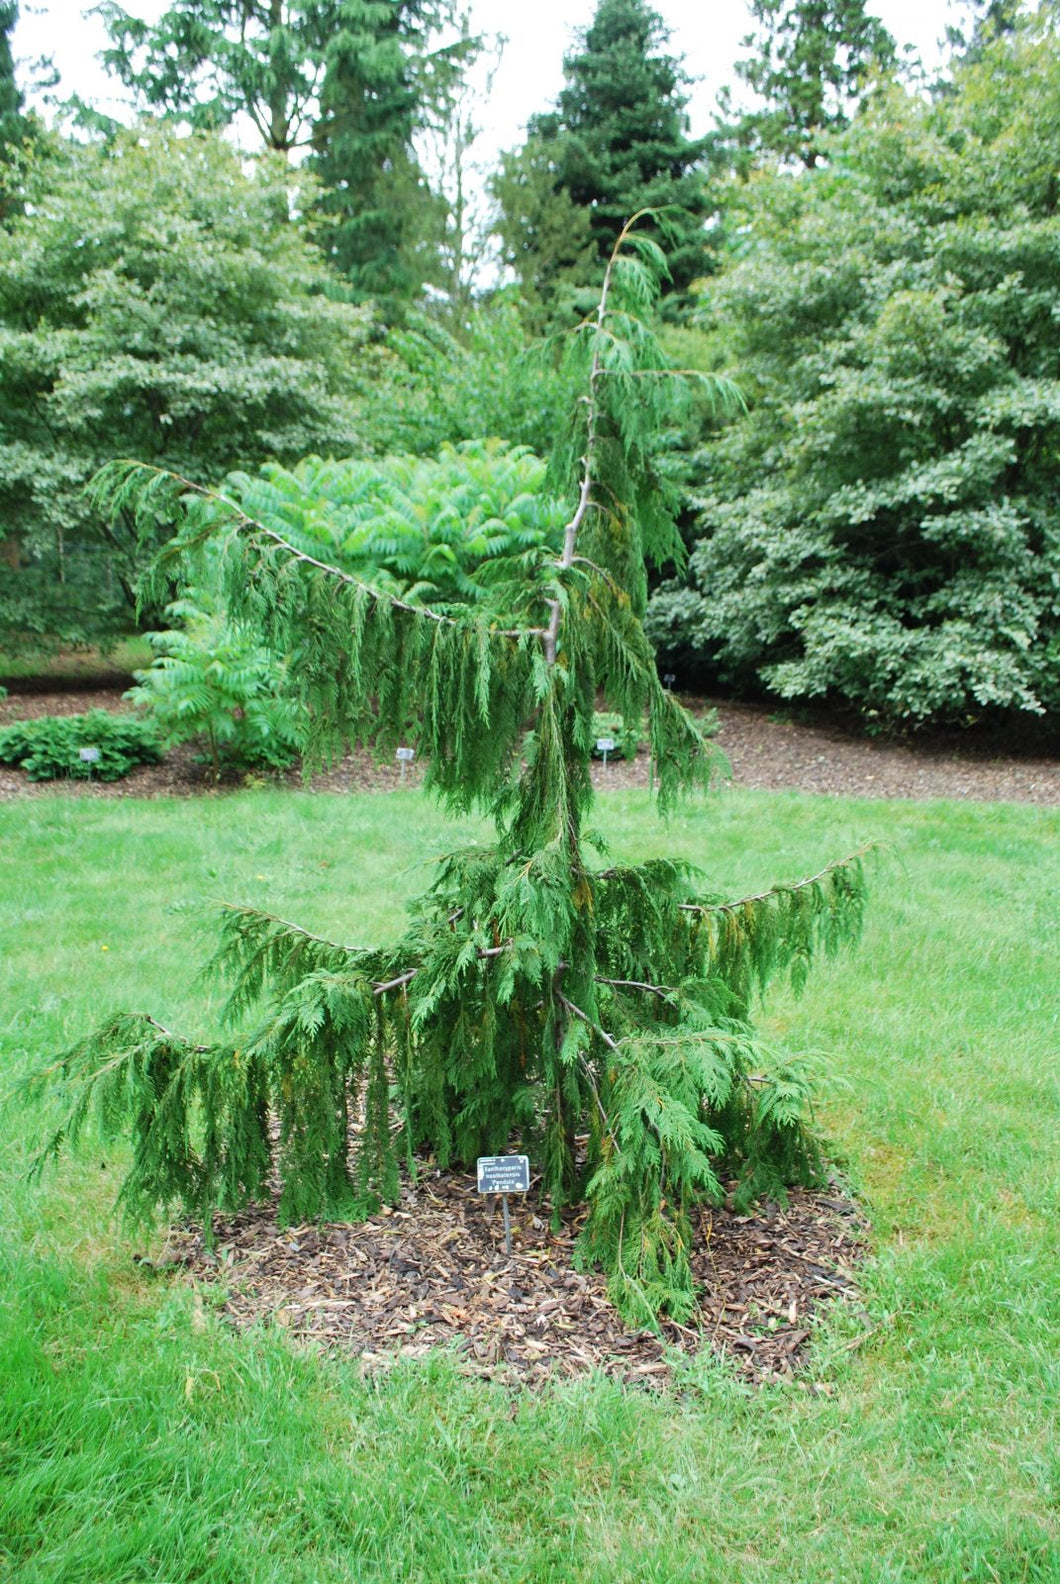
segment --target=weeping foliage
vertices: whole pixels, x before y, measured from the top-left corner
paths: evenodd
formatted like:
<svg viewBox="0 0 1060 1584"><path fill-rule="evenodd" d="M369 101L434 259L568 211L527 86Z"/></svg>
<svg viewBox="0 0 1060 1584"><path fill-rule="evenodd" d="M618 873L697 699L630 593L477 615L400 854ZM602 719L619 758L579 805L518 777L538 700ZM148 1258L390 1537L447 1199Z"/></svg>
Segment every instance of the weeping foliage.
<svg viewBox="0 0 1060 1584"><path fill-rule="evenodd" d="M678 542L653 466L652 431L672 397L646 324L663 261L626 228L615 252L595 319L572 338L586 393L552 465L553 485L568 505L562 533L530 549L523 579L485 583L480 597L461 607L426 606L330 562L232 500L129 462L107 470L96 485L101 505L137 514L147 530L180 521L158 575L195 577L197 559L216 556L229 611L286 659L308 721L310 756L327 759L349 742L414 742L428 765L428 783L453 809L486 808L496 820L497 842L445 856L400 939L385 948L328 942L266 912L227 906L210 972L226 983L229 1042L192 1047L146 1017L117 1017L30 1085L65 1091L69 1113L43 1153L53 1157L97 1117L108 1136L132 1132L135 1156L122 1196L134 1216L176 1204L203 1218L260 1197L273 1166L283 1179L282 1213L293 1219L357 1212L396 1195L399 1167L428 1152L444 1167L519 1145L537 1161L555 1212L575 1200L589 1204L578 1257L608 1270L615 1299L632 1319L690 1313L694 1300L688 1254L697 1206L718 1199L721 1180L735 1174L746 1197L819 1171L805 1070L767 1061L750 1027L753 1000L781 974L799 989L814 959L857 937L865 894L861 853L807 880L732 903L710 897L697 870L671 860L612 867L584 824L592 799L589 765L600 694L632 729L647 715L661 808L710 776L710 757L695 724L659 686L641 623L645 559L671 557Z"/></svg>

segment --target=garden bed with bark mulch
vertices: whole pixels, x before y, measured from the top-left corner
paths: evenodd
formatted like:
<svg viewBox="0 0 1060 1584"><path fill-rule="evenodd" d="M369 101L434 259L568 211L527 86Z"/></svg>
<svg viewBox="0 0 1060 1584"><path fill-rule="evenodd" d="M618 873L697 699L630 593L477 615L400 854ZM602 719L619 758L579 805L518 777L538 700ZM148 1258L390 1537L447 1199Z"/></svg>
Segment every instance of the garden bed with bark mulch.
<svg viewBox="0 0 1060 1584"><path fill-rule="evenodd" d="M535 1386L597 1370L628 1383L662 1387L670 1379L672 1348L688 1354L707 1346L728 1353L741 1376L756 1382L793 1376L803 1358L821 1308L836 1301L857 1304L854 1270L867 1249L867 1225L857 1207L833 1184L825 1193L793 1188L784 1206L768 1201L747 1216L725 1207L699 1213L691 1262L701 1304L693 1325L664 1321L660 1335L628 1328L610 1302L602 1275L575 1270L571 1255L584 1210L565 1213L558 1234L551 1230L548 1208L532 1182L529 1195L511 1197L512 1253L506 1256L500 1200L478 1194L474 1178L423 1168L415 1182L404 1182L399 1204L358 1223L279 1227L275 1204L216 1221L213 1250L207 1249L199 1229L174 1229L159 1267L175 1266L222 1294L222 1311L239 1328L259 1323L282 1328L297 1341L354 1356L365 1370L378 1370L438 1347L453 1348L465 1373Z"/></svg>
<svg viewBox="0 0 1060 1584"><path fill-rule="evenodd" d="M930 738L900 741L860 737L823 711L803 723L777 719L766 706L682 698L696 714L713 705L721 722L716 741L731 765L732 784L741 787L872 798L951 798L1060 806L1060 761L1049 747L949 732ZM22 771L0 767L0 802L27 796L84 796L107 799L216 794L242 785L237 775L218 787L189 744L168 751L161 765L138 766L121 781L103 784L81 780L32 784ZM118 688L91 691L14 691L0 702L0 724L41 715L83 713L94 708L128 711ZM403 785L397 765L359 750L312 779L311 790L325 792L387 791ZM635 760L593 764L593 782L600 790L649 786L649 759L643 752ZM302 787L301 772L293 770L269 783ZM422 770L416 764L406 773L409 786L418 783Z"/></svg>

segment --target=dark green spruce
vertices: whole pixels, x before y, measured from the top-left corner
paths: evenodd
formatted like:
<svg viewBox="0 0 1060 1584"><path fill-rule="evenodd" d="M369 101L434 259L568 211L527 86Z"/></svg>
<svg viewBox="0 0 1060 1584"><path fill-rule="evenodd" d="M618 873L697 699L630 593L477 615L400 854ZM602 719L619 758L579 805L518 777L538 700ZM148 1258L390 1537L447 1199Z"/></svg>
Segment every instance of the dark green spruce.
<svg viewBox="0 0 1060 1584"><path fill-rule="evenodd" d="M624 219L637 210L656 210L655 223L667 238L666 310L671 314L693 281L713 268L705 224L713 206L702 167L706 144L688 137L686 76L680 59L667 53L668 32L659 13L643 0L598 0L593 18L564 64L565 83L553 110L531 118L525 145L504 155L493 186L501 209L498 225L505 263L518 275L526 317L540 326L564 326L594 303L599 280Z"/></svg>
<svg viewBox="0 0 1060 1584"><path fill-rule="evenodd" d="M627 224L608 264L598 309L572 340L584 394L553 465L554 486L571 502L560 555L543 547L529 568L524 555L495 598L441 613L376 589L298 549L223 498L136 464L114 464L97 482L106 509L183 518L162 576L219 540L228 601L238 619L255 622L276 652L292 653L318 760L361 740L385 750L412 740L427 765L427 785L451 810L485 809L496 822L496 843L448 854L400 940L383 947L322 940L271 914L234 905L223 909L213 969L228 986L228 1041L192 1044L145 1015L117 1015L32 1081L38 1091L63 1090L66 1113L39 1162L74 1144L90 1122L134 1145L121 1199L136 1219L175 1207L204 1220L263 1196L274 1164L283 1182L281 1213L289 1219L356 1215L397 1194L400 1168L415 1171L418 1156L470 1171L478 1154L525 1148L541 1171L554 1211L579 1200L589 1205L578 1257L605 1267L622 1312L639 1322L694 1310L689 1254L692 1210L720 1198L722 1178L735 1173L746 1196L819 1172L807 1081L797 1064L771 1068L750 1027L751 1003L770 980L787 973L800 985L814 957L857 937L865 898L860 854L805 880L731 903L712 898L690 866L661 858L636 867L609 860L589 827L594 712L601 697L629 724L646 717L662 809L710 777L711 761L694 722L659 685L643 627L645 560L664 561L680 548L665 494L653 472L654 435L676 396L647 325L666 264L656 245Z"/></svg>

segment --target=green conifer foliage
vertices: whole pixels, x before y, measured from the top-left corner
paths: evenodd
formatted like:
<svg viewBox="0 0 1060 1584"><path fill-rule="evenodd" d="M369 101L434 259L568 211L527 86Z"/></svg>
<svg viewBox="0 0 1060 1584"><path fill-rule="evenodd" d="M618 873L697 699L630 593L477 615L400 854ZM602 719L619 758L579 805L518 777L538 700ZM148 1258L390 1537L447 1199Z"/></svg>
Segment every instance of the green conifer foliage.
<svg viewBox="0 0 1060 1584"><path fill-rule="evenodd" d="M320 108L312 139L312 167L322 186L320 206L331 222L321 230L325 251L333 267L349 281L356 299L411 300L419 295L424 282L438 275L437 248L445 225L445 205L430 190L413 145L415 131L430 118L426 101L436 98L443 84L460 76L462 50L430 48L430 30L448 20L451 7L431 0L342 0L329 33L320 86ZM469 38L465 54L474 56L478 41Z"/></svg>
<svg viewBox="0 0 1060 1584"><path fill-rule="evenodd" d="M285 154L311 149L310 167L320 180L319 209L330 218L319 234L330 262L348 279L356 298L413 299L436 269L435 248L444 224L444 205L430 192L413 150L413 135L478 43L436 47L431 35L453 19L453 0L172 0L151 23L112 0L102 0L98 8L111 38L103 62L149 111L186 120L199 130L215 130L247 117L265 148Z"/></svg>
<svg viewBox="0 0 1060 1584"><path fill-rule="evenodd" d="M278 1158L286 1216L344 1215L396 1194L399 1163L423 1151L460 1168L518 1142L539 1164L554 1209L584 1198L590 1207L578 1254L608 1270L615 1299L636 1320L691 1312L690 1212L719 1194L722 1174L740 1173L746 1193L817 1172L806 1080L796 1066L770 1071L750 1029L751 1000L784 972L800 983L813 959L857 935L864 900L860 854L807 881L728 904L710 899L693 868L664 859L633 867L607 862L587 825L594 710L601 694L630 726L647 714L662 806L708 778L711 765L696 725L660 686L642 627L644 559L674 555L678 536L652 468L651 435L674 397L646 325L665 263L655 245L626 226L609 264L598 311L573 340L586 379L569 438L553 460L553 483L571 502L560 553L545 545L521 595L504 583L504 603L441 612L412 604L296 547L228 501L132 464L115 465L97 485L108 509L137 508L147 525L183 500L183 526L169 553L189 562L219 538L229 608L292 660L318 758L365 737L388 749L410 734L428 765L427 783L451 809L485 808L496 820L496 843L448 854L398 942L382 948L325 941L263 911L226 907L213 969L228 984L228 1022L254 1030L207 1049L184 1042L147 1017L120 1017L66 1054L36 1086L58 1079L69 1095L69 1113L41 1156L54 1155L97 1115L105 1132L133 1132L137 1151L122 1195L133 1214L173 1204L206 1218L261 1194L270 1159Z"/></svg>
<svg viewBox="0 0 1060 1584"><path fill-rule="evenodd" d="M711 267L705 227L711 204L702 167L706 142L689 138L684 87L688 80L678 59L665 52L668 32L658 12L643 0L598 0L593 19L564 63L565 83L554 110L531 118L525 146L504 156L494 187L502 211L498 226L506 262L518 275L530 317L542 324L562 323L594 302L597 283L623 219L636 210L656 209L668 240L667 289L677 297Z"/></svg>
<svg viewBox="0 0 1060 1584"><path fill-rule="evenodd" d="M898 57L893 37L862 0L750 0L749 8L757 29L743 41L750 53L736 65L737 75L752 89L760 103L721 128L723 145L727 140L735 164L746 171L749 161L771 156L813 168L821 157L822 138L847 126L874 73L893 73ZM718 99L722 116L728 118L734 110L731 93L725 89Z"/></svg>
<svg viewBox="0 0 1060 1584"><path fill-rule="evenodd" d="M12 45L12 37L19 15L17 0L0 0L0 225L20 209L17 170L13 168L13 156L26 138L30 126L24 112L24 97L17 81Z"/></svg>
<svg viewBox="0 0 1060 1584"><path fill-rule="evenodd" d="M16 0L0 0L0 155L5 145L15 140L20 134L23 96L17 84L11 42L11 37L20 12Z"/></svg>

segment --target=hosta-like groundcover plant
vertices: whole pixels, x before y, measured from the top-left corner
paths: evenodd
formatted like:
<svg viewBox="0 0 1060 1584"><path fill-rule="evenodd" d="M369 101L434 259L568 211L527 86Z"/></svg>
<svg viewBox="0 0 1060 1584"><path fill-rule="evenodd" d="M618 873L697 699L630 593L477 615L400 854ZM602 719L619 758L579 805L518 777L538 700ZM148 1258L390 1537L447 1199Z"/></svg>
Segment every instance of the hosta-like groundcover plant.
<svg viewBox="0 0 1060 1584"><path fill-rule="evenodd" d="M195 1045L142 1014L115 1016L36 1081L65 1089L65 1117L40 1156L48 1160L96 1118L106 1135L132 1135L133 1159L120 1198L137 1219L174 1206L203 1219L262 1197L278 1169L285 1218L356 1215L397 1194L400 1169L424 1154L460 1167L519 1143L538 1163L554 1209L583 1198L588 1206L578 1257L604 1266L623 1312L638 1320L691 1312L690 1211L719 1197L723 1175L737 1173L747 1194L819 1171L806 1082L796 1065L767 1069L750 1025L752 998L781 971L801 982L814 955L858 934L864 891L858 855L811 879L731 903L704 895L700 875L682 862L612 863L588 826L593 714L601 697L632 727L646 715L661 808L709 777L709 757L694 722L660 686L642 626L646 558L660 562L680 550L666 494L652 467L653 439L674 398L646 324L665 260L627 225L610 260L597 313L573 338L570 356L582 361L584 397L552 464L553 489L571 500L560 548L513 555L508 576L493 562L487 599L439 611L384 590L300 548L229 500L132 464L115 465L98 483L106 508L181 519L165 564L185 566L188 578L211 543L230 610L291 661L318 759L360 740L389 751L411 733L427 765L426 783L451 810L487 809L496 824L496 843L448 854L397 942L370 948L321 939L269 914L236 905L223 909L214 968L228 982L231 1039Z"/></svg>

